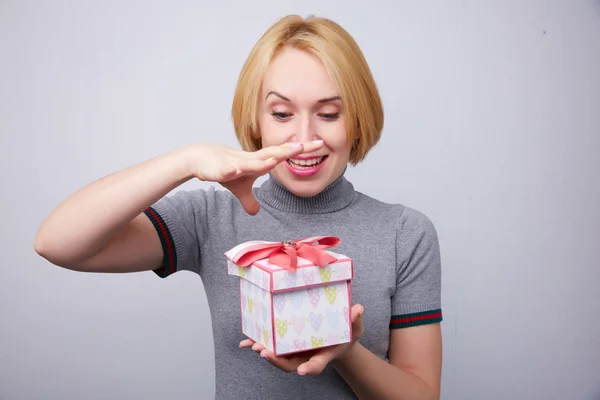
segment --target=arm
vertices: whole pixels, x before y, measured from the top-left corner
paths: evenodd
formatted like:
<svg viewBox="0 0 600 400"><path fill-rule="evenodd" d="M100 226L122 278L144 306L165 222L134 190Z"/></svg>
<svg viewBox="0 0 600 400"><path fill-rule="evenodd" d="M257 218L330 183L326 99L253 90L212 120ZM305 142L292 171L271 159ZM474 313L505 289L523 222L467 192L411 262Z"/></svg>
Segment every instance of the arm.
<svg viewBox="0 0 600 400"><path fill-rule="evenodd" d="M389 363L376 356L359 343L355 344L343 358L337 359L333 363L337 370L360 399L391 399L398 400L439 399L442 356L442 345L440 323L391 330Z"/></svg>
<svg viewBox="0 0 600 400"><path fill-rule="evenodd" d="M70 269L89 272L129 272L153 269L160 266L163 256L161 244L152 224L142 212L149 206L182 183L191 178L185 155L186 149L174 151L109 175L84 187L70 196L55 209L41 224L34 242L36 252L54 264Z"/></svg>
<svg viewBox="0 0 600 400"><path fill-rule="evenodd" d="M163 264L164 252L158 235L152 223L142 212L169 192L191 178L220 183L238 197L246 211L251 214L258 212L258 204L252 193L252 185L255 180L281 162L304 151L313 151L321 146L316 144L274 146L252 153L231 149L224 146L203 143L184 147L109 175L90 184L70 196L53 211L40 226L34 242L35 251L52 263L70 269L89 272L132 272L157 269Z"/></svg>

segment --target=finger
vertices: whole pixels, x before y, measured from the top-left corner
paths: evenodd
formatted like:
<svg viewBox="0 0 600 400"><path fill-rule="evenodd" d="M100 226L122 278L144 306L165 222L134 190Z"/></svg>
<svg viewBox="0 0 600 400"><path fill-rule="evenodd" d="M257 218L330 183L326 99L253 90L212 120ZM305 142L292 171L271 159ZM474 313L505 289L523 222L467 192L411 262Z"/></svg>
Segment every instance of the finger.
<svg viewBox="0 0 600 400"><path fill-rule="evenodd" d="M225 165L225 166L221 168L220 173L221 179L220 177L219 181L224 182L234 179L239 172L238 168L234 165Z"/></svg>
<svg viewBox="0 0 600 400"><path fill-rule="evenodd" d="M315 141L303 143L304 149L304 153L308 154L313 152L323 147L325 143L321 140L315 140Z"/></svg>
<svg viewBox="0 0 600 400"><path fill-rule="evenodd" d="M321 374L327 365L333 360L334 356L333 352L328 351L324 351L317 354L312 357L306 362L298 366L297 370L298 374L303 375L314 375Z"/></svg>
<svg viewBox="0 0 600 400"><path fill-rule="evenodd" d="M277 160L275 157L271 157L265 160L259 159L240 159L236 164L237 169L238 173L237 176L248 175L254 175L258 176L262 175L266 173L277 165L281 160Z"/></svg>
<svg viewBox="0 0 600 400"><path fill-rule="evenodd" d="M364 331L363 318L364 308L361 304L356 304L352 306L351 310L352 332L352 336L353 336L352 340L356 341L360 337L363 335Z"/></svg>
<svg viewBox="0 0 600 400"><path fill-rule="evenodd" d="M294 372L297 368L302 362L298 357L284 357L286 356L276 357L269 349L264 349L260 352L260 356L267 361L278 368L286 372Z"/></svg>
<svg viewBox="0 0 600 400"><path fill-rule="evenodd" d="M304 147L303 143L294 142L292 143L286 143L281 145L273 146L266 147L253 153L253 155L261 159L276 158L282 160L289 158L295 155L300 154L304 151Z"/></svg>
<svg viewBox="0 0 600 400"><path fill-rule="evenodd" d="M251 183L248 187L241 187L231 188L231 192L237 197L246 213L250 215L257 215L260 209L260 206L252 191Z"/></svg>
<svg viewBox="0 0 600 400"><path fill-rule="evenodd" d="M261 353L265 348L262 344L258 343L254 343L252 346L252 349L258 353Z"/></svg>
<svg viewBox="0 0 600 400"><path fill-rule="evenodd" d="M364 307L360 304L356 304L352 306L351 311L351 319L353 323L358 321L360 317L361 320L362 319L362 315L364 311Z"/></svg>
<svg viewBox="0 0 600 400"><path fill-rule="evenodd" d="M323 141L313 141L315 142L289 143L277 146L271 146L260 150L255 153L255 155L262 159L273 157L281 161L286 160L296 155L304 153L310 153L318 149L323 146Z"/></svg>
<svg viewBox="0 0 600 400"><path fill-rule="evenodd" d="M252 346L255 342L251 339L245 339L241 341L239 345L240 348L248 348L252 347Z"/></svg>

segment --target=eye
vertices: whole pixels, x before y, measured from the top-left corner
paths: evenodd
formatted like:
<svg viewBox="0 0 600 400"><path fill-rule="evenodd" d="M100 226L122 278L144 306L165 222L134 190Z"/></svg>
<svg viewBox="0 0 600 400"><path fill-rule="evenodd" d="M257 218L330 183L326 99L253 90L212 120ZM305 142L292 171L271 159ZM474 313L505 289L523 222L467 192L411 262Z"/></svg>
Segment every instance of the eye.
<svg viewBox="0 0 600 400"><path fill-rule="evenodd" d="M320 117L326 120L335 120L339 118L339 113L322 113L318 115L320 116Z"/></svg>
<svg viewBox="0 0 600 400"><path fill-rule="evenodd" d="M290 113L281 112L277 112L273 111L271 114L275 119L281 121L285 121L289 119L291 115Z"/></svg>

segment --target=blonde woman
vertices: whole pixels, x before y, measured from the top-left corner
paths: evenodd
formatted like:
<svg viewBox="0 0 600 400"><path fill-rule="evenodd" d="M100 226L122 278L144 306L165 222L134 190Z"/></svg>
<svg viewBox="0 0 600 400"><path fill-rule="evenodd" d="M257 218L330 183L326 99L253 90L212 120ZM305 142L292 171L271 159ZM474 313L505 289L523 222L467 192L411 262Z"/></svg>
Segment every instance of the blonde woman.
<svg viewBox="0 0 600 400"><path fill-rule="evenodd" d="M440 397L441 345L440 255L436 231L430 220L418 211L399 204L386 204L356 191L344 175L348 163L358 165L378 141L383 127L383 109L374 79L359 47L342 27L328 19L288 16L275 23L256 44L242 68L232 106L233 123L242 151L210 143L192 144L126 169L89 184L65 200L44 221L35 240L35 250L52 263L73 270L91 272L132 272L152 270L162 278L181 270L195 271L202 278L211 312L215 345L216 393L217 399L432 399ZM275 357L271 351L241 335L238 285L227 273L224 252L247 240L277 241L329 234L342 239L337 251L354 259L355 277L352 292L353 342L294 355ZM191 179L220 183L221 189L181 191L167 197L168 192ZM268 173L268 180L258 188L252 188L256 178Z"/></svg>

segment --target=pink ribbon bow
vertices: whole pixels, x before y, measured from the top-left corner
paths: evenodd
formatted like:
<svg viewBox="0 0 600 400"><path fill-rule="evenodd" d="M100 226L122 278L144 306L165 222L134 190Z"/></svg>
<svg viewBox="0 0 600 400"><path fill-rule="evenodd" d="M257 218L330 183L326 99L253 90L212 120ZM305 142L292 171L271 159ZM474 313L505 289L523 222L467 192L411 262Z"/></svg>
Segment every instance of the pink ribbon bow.
<svg viewBox="0 0 600 400"><path fill-rule="evenodd" d="M297 241L286 241L271 243L258 244L247 247L236 254L232 259L235 264L242 267L246 267L259 260L269 258L268 262L274 264L286 269L291 272L295 272L297 265L297 258L300 257L308 260L322 268L336 260L338 260L323 249L336 246L341 242L339 238L331 236L322 236L302 239Z"/></svg>

